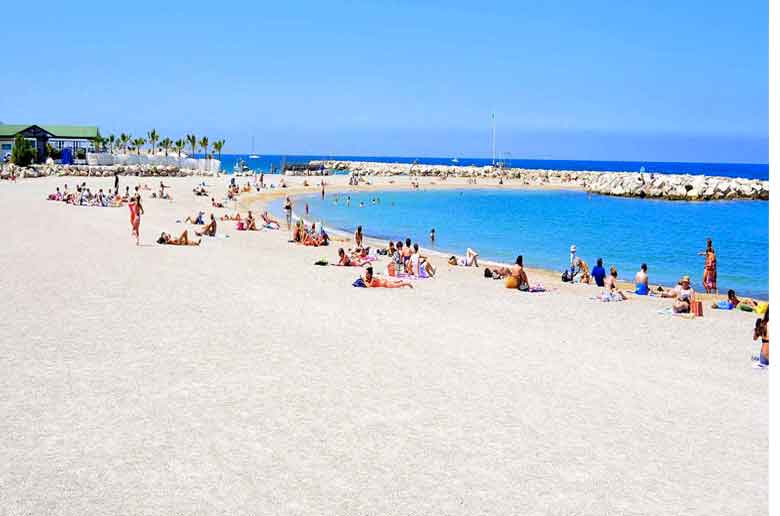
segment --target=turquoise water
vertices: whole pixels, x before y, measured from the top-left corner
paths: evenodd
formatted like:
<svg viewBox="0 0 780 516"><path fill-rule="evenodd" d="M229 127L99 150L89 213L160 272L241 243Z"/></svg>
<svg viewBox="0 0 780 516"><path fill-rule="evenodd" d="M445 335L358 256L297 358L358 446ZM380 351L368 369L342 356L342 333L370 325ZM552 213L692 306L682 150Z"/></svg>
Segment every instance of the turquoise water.
<svg viewBox="0 0 780 516"><path fill-rule="evenodd" d="M615 264L621 279L632 279L642 262L647 262L652 283L673 284L684 274L691 275L695 287L700 288L704 258L696 254L704 249L706 238L712 238L718 259L718 284L721 291L734 287L738 294L768 298L768 201L679 202L590 195L582 191L466 190L351 193L351 206L345 207L346 194L341 194L337 205L330 193L323 202L318 195L299 197L295 213L304 213L304 202L309 204L310 218L323 220L327 226L352 231L360 223L368 236L396 240L408 237L426 247L461 254L469 246L479 251L482 257L508 262L521 253L527 266L563 270L568 264L569 246L576 243L579 255L592 267L598 257L603 257L605 268ZM436 229L436 243L431 247L428 235L432 227ZM373 197L379 198L379 204L370 203Z"/></svg>

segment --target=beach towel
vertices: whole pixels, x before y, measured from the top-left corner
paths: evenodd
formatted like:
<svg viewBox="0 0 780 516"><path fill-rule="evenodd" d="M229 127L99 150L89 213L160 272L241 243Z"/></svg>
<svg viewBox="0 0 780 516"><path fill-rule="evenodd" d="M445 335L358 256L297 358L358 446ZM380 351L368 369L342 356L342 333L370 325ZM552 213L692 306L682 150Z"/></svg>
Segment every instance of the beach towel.
<svg viewBox="0 0 780 516"><path fill-rule="evenodd" d="M352 285L353 287L366 288L366 286L362 278L359 278L355 280Z"/></svg>

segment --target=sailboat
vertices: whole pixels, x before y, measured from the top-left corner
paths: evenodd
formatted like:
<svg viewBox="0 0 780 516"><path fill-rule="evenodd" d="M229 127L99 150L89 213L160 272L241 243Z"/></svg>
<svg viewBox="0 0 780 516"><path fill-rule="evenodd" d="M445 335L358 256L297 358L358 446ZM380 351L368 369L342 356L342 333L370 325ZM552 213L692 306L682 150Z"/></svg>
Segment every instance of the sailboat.
<svg viewBox="0 0 780 516"><path fill-rule="evenodd" d="M260 156L256 154L254 149L255 139L253 135L252 140L252 148L251 153L249 156L250 159L258 159Z"/></svg>
<svg viewBox="0 0 780 516"><path fill-rule="evenodd" d="M459 159L458 158L454 158L450 161L453 163L457 164L459 163Z"/></svg>

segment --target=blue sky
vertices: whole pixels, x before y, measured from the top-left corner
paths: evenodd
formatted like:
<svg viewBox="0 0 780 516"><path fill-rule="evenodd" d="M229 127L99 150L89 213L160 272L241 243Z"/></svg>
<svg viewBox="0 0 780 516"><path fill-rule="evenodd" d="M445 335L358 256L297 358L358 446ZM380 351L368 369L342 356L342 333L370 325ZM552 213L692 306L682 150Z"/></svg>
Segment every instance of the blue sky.
<svg viewBox="0 0 780 516"><path fill-rule="evenodd" d="M497 151L521 158L766 162L768 153L768 9L766 1L543 2L371 1L179 3L138 1L131 4L85 0L63 10L63 3L43 2L33 10L23 2L7 2L0 11L4 23L0 39L6 49L0 81L0 120L7 123L78 123L99 125L103 133L124 131L142 135L151 127L172 138L187 132L227 138L226 151L247 152L254 134L258 153L453 156L481 157L490 155L490 112L497 113Z"/></svg>

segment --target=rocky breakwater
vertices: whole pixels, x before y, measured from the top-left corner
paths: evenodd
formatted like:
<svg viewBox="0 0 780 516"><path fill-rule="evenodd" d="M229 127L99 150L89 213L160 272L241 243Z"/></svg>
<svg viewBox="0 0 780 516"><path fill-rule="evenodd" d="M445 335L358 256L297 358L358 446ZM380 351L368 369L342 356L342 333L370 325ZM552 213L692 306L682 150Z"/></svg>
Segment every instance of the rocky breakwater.
<svg viewBox="0 0 780 516"><path fill-rule="evenodd" d="M0 165L0 178L6 179L12 176L19 178L33 178L51 176L105 177L110 177L116 174L129 176L152 177L215 176L213 172L196 170L167 165L163 166L153 165L113 165L109 166L91 165L62 165L56 164L34 165L27 167L19 167L12 164Z"/></svg>
<svg viewBox="0 0 780 516"><path fill-rule="evenodd" d="M637 173L623 173L603 172L591 177L584 187L587 191L606 195L677 200L700 200L769 199L769 182L755 179L718 177L714 176Z"/></svg>
<svg viewBox="0 0 780 516"><path fill-rule="evenodd" d="M714 176L620 172L578 171L527 169L517 168L499 169L492 167L392 163L345 161L331 161L325 163L326 168L351 172L360 176L394 176L398 175L444 177L496 178L500 177L513 180L529 186L556 186L582 189L586 191L605 195L676 200L717 200L754 199L769 200L769 182L755 179L731 178Z"/></svg>

